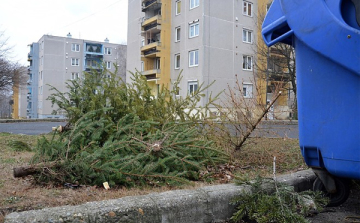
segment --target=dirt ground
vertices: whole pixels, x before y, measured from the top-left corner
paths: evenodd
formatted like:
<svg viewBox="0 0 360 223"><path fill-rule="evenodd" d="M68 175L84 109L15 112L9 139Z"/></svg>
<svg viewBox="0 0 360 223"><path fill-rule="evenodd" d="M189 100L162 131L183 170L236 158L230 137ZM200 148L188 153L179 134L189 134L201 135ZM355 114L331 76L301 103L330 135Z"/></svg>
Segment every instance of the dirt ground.
<svg viewBox="0 0 360 223"><path fill-rule="evenodd" d="M127 188L119 186L106 191L103 187L95 186L82 186L78 188L73 188L63 185L35 185L31 176L24 178L13 178L13 167L26 166L34 153L31 151L17 151L10 146L12 142L18 140L26 142L33 148L36 144L37 138L43 136L14 135L3 133L0 134L0 223L4 221L4 216L12 212L39 209L50 207L66 205L75 205L91 201L96 201L123 197L127 196L142 195L154 192L162 192L167 190L182 189L190 189L206 185L232 182L235 175L239 175L244 178L251 179L257 175L263 176L272 174L272 167L273 157L277 156L277 168L278 174L293 172L306 168L298 147L298 140L292 139L264 139L256 138L249 140L249 144L240 151L236 153L232 154L232 164L225 164L219 167L217 172L213 172L214 180L211 182L194 182L193 185L188 185L181 187L167 187ZM210 168L206 171L211 172L215 169Z"/></svg>

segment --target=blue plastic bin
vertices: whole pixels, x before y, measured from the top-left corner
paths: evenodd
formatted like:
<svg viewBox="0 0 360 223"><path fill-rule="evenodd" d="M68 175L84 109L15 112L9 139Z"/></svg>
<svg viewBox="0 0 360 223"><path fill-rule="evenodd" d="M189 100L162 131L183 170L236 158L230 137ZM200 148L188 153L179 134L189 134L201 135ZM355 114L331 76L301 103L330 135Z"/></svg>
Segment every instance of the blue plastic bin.
<svg viewBox="0 0 360 223"><path fill-rule="evenodd" d="M301 151L307 165L315 169L325 170L331 178L341 178L360 179L360 25L360 0L274 0L265 19L262 32L265 43L269 46L279 42L290 44L295 47L296 61L299 137ZM322 180L329 192L331 187L324 177L319 176L318 172L314 171ZM339 187L337 181L335 187Z"/></svg>

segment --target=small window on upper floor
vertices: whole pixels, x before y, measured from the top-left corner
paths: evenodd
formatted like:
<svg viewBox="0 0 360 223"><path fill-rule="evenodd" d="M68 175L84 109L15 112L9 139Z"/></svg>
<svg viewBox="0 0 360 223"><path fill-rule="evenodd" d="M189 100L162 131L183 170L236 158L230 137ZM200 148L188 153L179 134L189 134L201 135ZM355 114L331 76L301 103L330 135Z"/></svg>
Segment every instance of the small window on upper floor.
<svg viewBox="0 0 360 223"><path fill-rule="evenodd" d="M104 54L107 55L111 55L111 48L105 47L104 50Z"/></svg>
<svg viewBox="0 0 360 223"><path fill-rule="evenodd" d="M253 98L253 84L251 83L243 83L243 94L244 98Z"/></svg>
<svg viewBox="0 0 360 223"><path fill-rule="evenodd" d="M71 80L79 79L80 77L80 76L78 72L74 72L72 73L71 74Z"/></svg>
<svg viewBox="0 0 360 223"><path fill-rule="evenodd" d="M176 27L175 30L175 42L179 42L180 40L180 34L181 28L180 27Z"/></svg>
<svg viewBox="0 0 360 223"><path fill-rule="evenodd" d="M190 9L191 9L195 8L199 6L199 0L190 0Z"/></svg>
<svg viewBox="0 0 360 223"><path fill-rule="evenodd" d="M189 27L189 38L193 38L194 37L199 36L199 24L198 22L196 23L190 24Z"/></svg>
<svg viewBox="0 0 360 223"><path fill-rule="evenodd" d="M243 70L245 70L252 71L253 63L253 58L252 56L244 55L243 58Z"/></svg>
<svg viewBox="0 0 360 223"><path fill-rule="evenodd" d="M179 15L181 12L181 1L179 0L175 2L175 15Z"/></svg>
<svg viewBox="0 0 360 223"><path fill-rule="evenodd" d="M175 69L179 69L180 67L180 54L176 54L175 57Z"/></svg>
<svg viewBox="0 0 360 223"><path fill-rule="evenodd" d="M188 81L188 94L191 95L195 93L197 91L198 87L198 82L196 81Z"/></svg>
<svg viewBox="0 0 360 223"><path fill-rule="evenodd" d="M251 43L253 42L252 38L253 34L252 36L253 31L245 29L243 29L243 42L247 43Z"/></svg>
<svg viewBox="0 0 360 223"><path fill-rule="evenodd" d="M80 51L80 44L72 43L71 47L71 51L78 52Z"/></svg>
<svg viewBox="0 0 360 223"><path fill-rule="evenodd" d="M243 1L243 15L250 16L252 17L253 15L252 13L253 3L252 3L248 1Z"/></svg>
<svg viewBox="0 0 360 223"><path fill-rule="evenodd" d="M106 63L106 67L107 69L111 69L111 62L109 61L104 62Z"/></svg>
<svg viewBox="0 0 360 223"><path fill-rule="evenodd" d="M77 58L71 58L71 66L79 66L79 59Z"/></svg>
<svg viewBox="0 0 360 223"><path fill-rule="evenodd" d="M192 50L194 51L189 51L189 67L194 67L199 65L199 50Z"/></svg>

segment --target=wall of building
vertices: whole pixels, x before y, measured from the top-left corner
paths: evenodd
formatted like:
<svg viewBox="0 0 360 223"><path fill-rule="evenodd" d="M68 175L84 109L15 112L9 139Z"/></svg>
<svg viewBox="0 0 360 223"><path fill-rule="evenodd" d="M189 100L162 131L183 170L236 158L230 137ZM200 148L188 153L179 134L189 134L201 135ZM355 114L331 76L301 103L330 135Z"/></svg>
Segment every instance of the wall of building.
<svg viewBox="0 0 360 223"><path fill-rule="evenodd" d="M253 78L254 70L248 71L242 69L243 55L250 55L256 57L254 50L256 39L255 30L255 10L257 7L256 1L252 1L254 13L251 17L243 15L243 1L233 0L215 1L217 0L202 0L197 8L190 9L189 1L182 1L181 6L181 13L178 15L173 14L173 21L171 30L174 31L176 27L181 27L181 40L178 42L172 41L172 49L171 53L172 63L172 80L175 81L178 75L182 72L183 79L180 85L181 90L180 95L185 96L188 91L188 81L198 81L199 85L202 83L208 85L214 81L216 82L207 90L207 96L202 102L202 106L206 103L210 94L215 95L229 87L234 87L236 75L241 82L253 82ZM194 67L189 67L189 50L199 50L199 65ZM243 27L253 31L253 44L242 42L242 35ZM191 38L189 38L189 25L195 22L199 22L199 36ZM175 54L181 54L181 64L180 69L175 70ZM174 6L172 11L175 11Z"/></svg>
<svg viewBox="0 0 360 223"><path fill-rule="evenodd" d="M33 53L31 71L33 78L31 89L33 90L32 95L32 101L37 101L37 115L30 118L65 118L65 114L60 113L56 114L51 114L57 109L56 105L52 106L51 101L47 100L50 95L55 92L51 90L52 86L61 92L67 92L66 82L74 78L83 77L83 72L90 67L88 67L87 60L92 55L94 55L101 61L110 63L110 67L109 71L114 72L118 68L118 74L124 81L126 78L126 46L107 42L99 42L80 39L71 38L71 36L63 37L44 35L38 42L33 44ZM86 44L98 45L101 46L101 51L97 52L88 52L86 48ZM105 53L105 48L110 48L109 53ZM72 48L74 44L77 45L77 49ZM38 56L36 56L36 49L38 49ZM76 59L77 63L73 63ZM93 66L98 66L98 64Z"/></svg>
<svg viewBox="0 0 360 223"><path fill-rule="evenodd" d="M141 24L144 14L141 10L141 6L142 0L128 0L128 23L127 46L127 61L126 63L127 71L134 72L137 70L141 71L141 54L140 50L141 44ZM129 83L131 75L127 75L126 79Z"/></svg>
<svg viewBox="0 0 360 223"><path fill-rule="evenodd" d="M32 43L30 46L30 51L28 55L28 62L29 60L30 64L28 67L29 82L28 85L27 102L28 100L27 111L27 118L38 118L38 112L37 114L38 106L38 90L39 58L39 44L37 43Z"/></svg>

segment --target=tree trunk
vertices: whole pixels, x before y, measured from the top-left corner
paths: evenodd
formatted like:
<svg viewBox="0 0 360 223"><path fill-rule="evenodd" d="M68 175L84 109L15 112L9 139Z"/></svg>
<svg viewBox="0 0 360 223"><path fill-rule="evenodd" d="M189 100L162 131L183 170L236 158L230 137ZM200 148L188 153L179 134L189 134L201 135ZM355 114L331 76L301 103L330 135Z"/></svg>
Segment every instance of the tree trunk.
<svg viewBox="0 0 360 223"><path fill-rule="evenodd" d="M61 163L57 162L52 162L50 163L42 163L34 165L28 166L18 167L13 169L13 175L15 178L24 177L30 175L36 174L44 170L45 169L55 167L61 165Z"/></svg>

